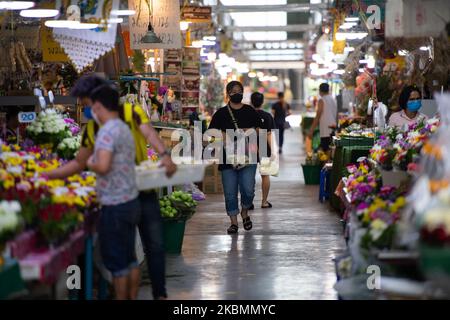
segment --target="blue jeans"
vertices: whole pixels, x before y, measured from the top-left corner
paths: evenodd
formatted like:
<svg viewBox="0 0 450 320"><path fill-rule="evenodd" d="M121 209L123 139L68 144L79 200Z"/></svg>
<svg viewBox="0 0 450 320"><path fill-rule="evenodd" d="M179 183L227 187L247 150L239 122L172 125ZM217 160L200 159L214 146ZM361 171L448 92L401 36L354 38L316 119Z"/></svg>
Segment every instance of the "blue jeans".
<svg viewBox="0 0 450 320"><path fill-rule="evenodd" d="M163 230L161 212L160 214L159 200L155 192L141 192L139 198L141 205L141 219L138 226L147 261L148 271L152 285L152 290L154 298L167 297L167 294L165 286L165 253L163 237Z"/></svg>
<svg viewBox="0 0 450 320"><path fill-rule="evenodd" d="M221 171L222 175L222 181L224 192L227 215L231 216L235 216L239 214L238 195L239 191L241 195L241 204L243 209L247 209L251 207L255 194L255 177L257 165L249 165L240 170L228 169Z"/></svg>
<svg viewBox="0 0 450 320"><path fill-rule="evenodd" d="M100 247L102 258L106 268L111 272L113 277L118 277L127 276L133 268L138 267L138 264L135 252L135 245L136 227L140 219L141 209L139 200L137 199L118 205L102 206L98 229Z"/></svg>

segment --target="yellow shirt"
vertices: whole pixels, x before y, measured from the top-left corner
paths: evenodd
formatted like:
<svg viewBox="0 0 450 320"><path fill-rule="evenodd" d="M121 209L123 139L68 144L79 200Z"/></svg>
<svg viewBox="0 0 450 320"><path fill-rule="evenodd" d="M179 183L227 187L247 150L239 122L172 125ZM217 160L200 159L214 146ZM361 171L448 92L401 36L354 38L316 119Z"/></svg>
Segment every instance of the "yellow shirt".
<svg viewBox="0 0 450 320"><path fill-rule="evenodd" d="M140 125L149 123L150 121L147 115L141 106L137 105L131 105L130 103L126 103L119 109L119 116L129 127L132 133L135 142L136 152L136 165L144 161L148 160L147 147L147 143L145 138L140 131ZM89 120L84 129L82 136L82 146L87 148L94 149L96 135L99 129L99 125L93 120Z"/></svg>

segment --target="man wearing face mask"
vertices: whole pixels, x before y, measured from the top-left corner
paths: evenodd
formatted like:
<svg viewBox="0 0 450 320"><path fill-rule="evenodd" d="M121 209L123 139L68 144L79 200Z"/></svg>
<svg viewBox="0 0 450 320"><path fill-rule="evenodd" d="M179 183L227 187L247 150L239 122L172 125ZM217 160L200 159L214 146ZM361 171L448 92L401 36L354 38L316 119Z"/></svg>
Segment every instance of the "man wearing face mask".
<svg viewBox="0 0 450 320"><path fill-rule="evenodd" d="M165 285L165 254L162 233L162 220L160 212L158 195L153 191L140 192L139 198L142 210L139 229L146 257L153 290L154 299L165 299L167 295ZM75 159L61 167L48 173L48 179L62 179L83 171L86 167L88 159L94 153L95 139L100 126L96 115L92 110L91 94L97 88L106 84L106 81L96 76L88 75L78 81L71 92L72 96L77 97L85 108L84 114L89 120L83 132L81 147ZM119 107L119 117L127 124L131 131L134 139L136 150L136 164L148 160L147 149L147 143L153 146L159 154L163 165L166 169L166 174L170 177L175 173L177 168L171 158L170 152L166 150L164 144L156 131L151 125L147 115L140 106L127 103Z"/></svg>
<svg viewBox="0 0 450 320"><path fill-rule="evenodd" d="M428 117L420 112L422 95L418 87L414 86L406 86L402 91L399 98L399 104L402 110L398 112L392 114L389 120L389 126L393 127L404 128L412 124L416 123L425 119Z"/></svg>

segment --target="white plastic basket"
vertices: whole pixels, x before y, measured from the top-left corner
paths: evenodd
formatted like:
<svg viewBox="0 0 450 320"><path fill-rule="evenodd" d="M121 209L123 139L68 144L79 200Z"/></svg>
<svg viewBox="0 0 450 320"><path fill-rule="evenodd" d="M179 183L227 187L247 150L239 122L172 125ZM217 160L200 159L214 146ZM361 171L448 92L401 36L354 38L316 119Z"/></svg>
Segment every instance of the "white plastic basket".
<svg viewBox="0 0 450 320"><path fill-rule="evenodd" d="M189 183L202 181L204 177L206 165L202 164L197 165L178 165L176 173L169 179L166 175L166 169L162 167L163 168L155 168L144 170L136 170L136 180L138 189L142 191L151 189L178 185L189 184Z"/></svg>

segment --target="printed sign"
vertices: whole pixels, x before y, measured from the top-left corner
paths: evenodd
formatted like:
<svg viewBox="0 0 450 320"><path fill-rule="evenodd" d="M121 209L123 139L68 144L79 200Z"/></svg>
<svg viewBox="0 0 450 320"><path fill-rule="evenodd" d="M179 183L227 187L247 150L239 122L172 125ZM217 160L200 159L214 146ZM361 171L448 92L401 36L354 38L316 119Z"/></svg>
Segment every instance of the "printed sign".
<svg viewBox="0 0 450 320"><path fill-rule="evenodd" d="M53 37L52 30L48 28L43 26L41 29L41 40L43 55L43 62L68 62L69 60L64 50L59 43L55 41Z"/></svg>
<svg viewBox="0 0 450 320"><path fill-rule="evenodd" d="M30 123L34 121L35 121L36 117L36 112L20 112L18 115L19 124L20 123Z"/></svg>
<svg viewBox="0 0 450 320"><path fill-rule="evenodd" d="M212 8L209 6L186 6L182 8L182 11L181 16L183 21L193 22L194 23L207 23L211 22L212 18Z"/></svg>
<svg viewBox="0 0 450 320"><path fill-rule="evenodd" d="M135 10L137 13L129 18L130 38L131 48L135 50L140 49L170 49L181 48L180 15L179 0L128 0L129 8ZM141 40L147 32L150 20L157 37L162 40L162 43L142 43Z"/></svg>

